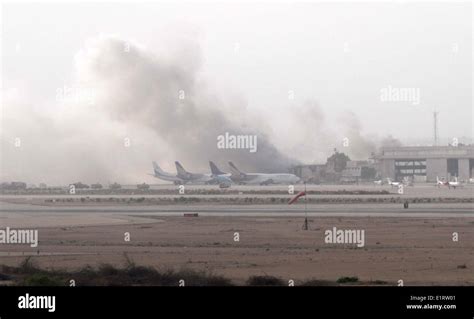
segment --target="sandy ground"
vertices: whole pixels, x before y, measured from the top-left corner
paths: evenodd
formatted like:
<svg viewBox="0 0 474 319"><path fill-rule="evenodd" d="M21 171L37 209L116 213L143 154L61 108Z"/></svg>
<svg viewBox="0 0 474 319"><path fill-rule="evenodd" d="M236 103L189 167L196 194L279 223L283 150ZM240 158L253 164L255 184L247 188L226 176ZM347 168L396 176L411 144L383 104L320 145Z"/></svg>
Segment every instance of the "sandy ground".
<svg viewBox="0 0 474 319"><path fill-rule="evenodd" d="M2 213L1 223L6 226L8 221L23 221L24 226L35 219L42 220L41 224L34 222L39 232L40 244L38 248L32 248L26 245L0 245L0 264L17 265L28 255L33 255L40 266L67 269L76 269L86 265L96 266L106 262L122 267L125 263L124 252L139 265L147 265L159 268L189 268L209 271L229 277L237 283L242 283L251 275L272 275L288 280L326 279L335 280L342 276L358 276L360 280L384 280L394 284L402 278L405 285L474 285L474 217L433 218L335 217L310 217L310 231L301 230L303 217L220 217L187 217L147 216L105 213L95 213L88 216L58 212L36 216L32 213L13 213L17 218L11 218L11 214ZM353 245L337 245L324 243L324 231L335 227L342 229L365 229L365 247L357 248ZM459 242L453 242L452 237L453 232L459 233ZM124 232L130 232L130 242L124 240ZM235 233L239 233L240 241L234 241Z"/></svg>
<svg viewBox="0 0 474 319"><path fill-rule="evenodd" d="M343 276L357 276L362 281L383 280L395 285L400 278L407 285L474 285L474 204L465 200L472 200L474 189L471 184L453 191L426 184L406 188L406 193L399 195L388 186L379 187L390 191L391 195L369 195L373 197L428 198L456 198L450 202L412 203L409 209L403 209L400 201L395 203L307 204L311 230L301 230L305 214L302 202L289 206L285 204L235 205L190 204L176 205L153 205L118 203L95 203L87 205L75 202L46 204L45 200L59 195L0 195L0 227L38 229L40 243L36 249L25 245L0 244L0 264L16 266L29 255L42 267L73 270L87 265L96 266L107 262L119 267L126 264L125 254L139 265L152 266L161 269L167 268L204 270L228 277L238 284L243 284L248 277L254 275L270 275L297 281L315 279L334 281ZM365 231L365 246L360 248L347 244L325 244L323 232L334 227L341 229L360 229ZM373 185L357 186L328 186L310 185L310 189L319 190L361 189L374 190L380 188ZM364 197L364 195L314 195L315 198L335 198ZM89 196L126 198L140 196L132 193ZM269 186L258 190L286 190L285 186ZM215 186L199 187L189 186L191 190L214 190ZM199 212L199 217L182 217L185 212ZM159 186L160 190L171 192L175 186ZM225 195L237 198L251 196L238 193ZM203 198L224 196L225 191L220 195L195 195ZM247 186L237 186L238 191L252 190ZM453 232L459 233L459 241L453 241ZM126 232L130 233L130 241L123 240ZM270 194L251 195L259 197L274 196ZM161 196L148 194L151 199ZM239 242L233 239L239 233ZM58 196L65 199L72 195Z"/></svg>

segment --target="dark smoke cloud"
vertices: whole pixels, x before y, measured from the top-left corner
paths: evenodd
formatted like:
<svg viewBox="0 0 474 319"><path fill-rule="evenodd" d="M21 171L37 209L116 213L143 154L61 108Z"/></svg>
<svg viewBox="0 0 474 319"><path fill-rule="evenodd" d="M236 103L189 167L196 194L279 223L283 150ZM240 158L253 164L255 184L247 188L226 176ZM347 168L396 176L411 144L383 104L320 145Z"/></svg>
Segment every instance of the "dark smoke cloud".
<svg viewBox="0 0 474 319"><path fill-rule="evenodd" d="M220 101L207 91L206 87L199 82L198 74L200 62L199 52L194 53L188 48L184 55L178 55L170 59L152 55L136 46L130 45L128 50L123 50L127 43L119 39L107 38L98 40L89 44L95 49L82 52L78 58L82 79L89 85L99 89L100 95L96 104L113 119L123 123L147 127L155 132L158 137L167 144L167 149L172 151L175 157L191 168L207 167L208 160L223 162L230 160L247 169L262 171L285 171L295 161L283 155L256 127L244 129L227 118L225 108ZM217 149L217 136L227 133L236 135L245 134L257 134L258 150L251 154L247 149L231 150ZM152 153L143 155L150 157Z"/></svg>
<svg viewBox="0 0 474 319"><path fill-rule="evenodd" d="M296 161L284 155L270 142L266 134L259 130L259 125L243 125L245 107L238 98L233 103L231 112L198 76L201 60L199 47L191 42L179 49L164 48L163 54L153 54L139 46L111 37L99 37L88 41L76 57L75 82L66 86L82 93L88 92L93 94L76 98L73 91L64 100L54 101L57 92L51 92L51 100L45 105L40 105L35 101L28 100L28 88L23 88L12 96L4 96L1 137L1 181L21 180L33 183L64 184L78 181L110 183L117 181L124 183L155 182L154 178L146 174L151 172L151 161L155 160L168 171L175 172L174 161L179 160L189 171L209 172L208 161L213 160L220 164L222 170L228 170L226 161L233 161L244 170L284 172ZM217 149L217 136L227 133L232 134L257 134L257 152L251 154L248 149L231 150ZM21 147L13 147L16 136L22 139ZM125 147L124 139L130 140L130 147ZM58 89L66 85L59 83ZM184 94L184 99L180 99L180 94Z"/></svg>
<svg viewBox="0 0 474 319"><path fill-rule="evenodd" d="M226 104L200 77L201 56L199 46L191 41L180 49L164 47L158 54L119 39L110 37L99 37L88 41L76 57L76 77L72 87L93 92L93 103L88 99L67 100L40 106L28 100L28 91L21 92L12 98L4 96L1 138L1 181L21 180L34 183L63 184L79 181L109 183L117 181L122 183L157 182L146 173L151 173L151 161L156 160L166 171L175 172L174 161L178 160L190 171L208 172L208 160L213 160L228 172L227 161L231 160L243 170L251 172L285 172L300 159L305 163L323 163L335 148L348 154L353 159L366 159L380 143L362 134L362 125L353 112L343 113L337 127L328 124L322 109L315 101L308 101L285 112L277 113L269 111L259 114L248 113L244 97L227 96ZM248 149L228 150L217 148L217 136L226 134L256 134L258 142L258 151L252 154ZM14 137L22 137L22 147L13 147ZM344 148L341 141L346 136L349 140L349 147ZM124 147L124 139L130 139L130 147Z"/></svg>

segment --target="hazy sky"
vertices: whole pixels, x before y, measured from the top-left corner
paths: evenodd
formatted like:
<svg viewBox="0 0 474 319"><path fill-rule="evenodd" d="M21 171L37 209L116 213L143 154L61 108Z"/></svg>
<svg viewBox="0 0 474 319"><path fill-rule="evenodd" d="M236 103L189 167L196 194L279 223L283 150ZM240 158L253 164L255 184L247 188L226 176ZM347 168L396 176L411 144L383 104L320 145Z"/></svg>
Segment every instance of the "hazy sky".
<svg viewBox="0 0 474 319"><path fill-rule="evenodd" d="M432 113L435 108L439 113L439 133L447 143L452 137L473 137L472 68L472 3L434 3L412 4L401 2L369 3L270 3L218 4L205 2L196 4L154 3L140 4L41 4L4 5L2 20L2 47L3 115L18 122L19 126L28 125L28 112L59 114L64 106L57 101L57 90L77 84L77 54L86 47L87 40L103 34L128 41L159 57L172 56L175 47L182 47L183 68L195 67L187 64L197 60L196 80L226 107L236 102L240 109L226 111L232 118L232 112L241 113L240 107L250 114L259 114L260 124L279 148L291 151L294 141L287 137L299 127L316 124L306 122L302 115L299 122L288 121L287 114L300 112L298 107L310 101L316 104L326 127L336 132L345 113L357 117L362 135L382 137L390 135L403 141L418 139L431 140L433 133ZM405 98L382 100L383 91L407 89L415 95ZM9 114L8 105L12 99L21 102L23 113ZM200 57L186 58L186 46ZM3 131L2 138L12 138L16 134Z"/></svg>

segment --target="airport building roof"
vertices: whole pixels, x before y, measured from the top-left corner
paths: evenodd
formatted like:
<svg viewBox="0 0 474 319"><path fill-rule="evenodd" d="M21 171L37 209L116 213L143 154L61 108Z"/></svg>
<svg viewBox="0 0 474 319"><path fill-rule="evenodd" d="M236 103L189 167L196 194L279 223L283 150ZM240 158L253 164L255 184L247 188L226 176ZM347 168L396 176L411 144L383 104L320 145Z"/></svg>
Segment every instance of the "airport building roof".
<svg viewBox="0 0 474 319"><path fill-rule="evenodd" d="M461 145L457 146L419 146L397 147L383 147L377 157L379 159L404 159L408 158L413 159L440 158L474 158L474 145Z"/></svg>

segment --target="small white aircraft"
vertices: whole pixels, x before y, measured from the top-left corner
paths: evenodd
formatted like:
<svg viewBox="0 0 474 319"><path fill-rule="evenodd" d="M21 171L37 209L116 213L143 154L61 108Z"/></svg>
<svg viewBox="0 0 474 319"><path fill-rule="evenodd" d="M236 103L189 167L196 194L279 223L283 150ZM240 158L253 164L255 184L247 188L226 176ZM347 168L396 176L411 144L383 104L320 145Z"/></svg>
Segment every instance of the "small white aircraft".
<svg viewBox="0 0 474 319"><path fill-rule="evenodd" d="M383 185L383 180L375 180L377 181L373 181L374 185Z"/></svg>
<svg viewBox="0 0 474 319"><path fill-rule="evenodd" d="M453 182L449 181L448 183L447 181L447 185L449 189L452 187L455 189L457 188L455 187L459 187L461 186L460 182L459 182L457 177L455 177L455 181Z"/></svg>
<svg viewBox="0 0 474 319"><path fill-rule="evenodd" d="M399 182L394 182L390 180L392 179L388 178L387 179L387 183L393 187L398 187L402 184Z"/></svg>
<svg viewBox="0 0 474 319"><path fill-rule="evenodd" d="M436 185L438 188L442 186L445 186L445 183L442 179L441 181L438 176L436 177L437 181Z"/></svg>
<svg viewBox="0 0 474 319"><path fill-rule="evenodd" d="M446 186L450 189L452 186L455 190L457 186L458 187L462 187L461 186L460 182L459 182L457 177L455 177L455 181L447 181L439 180L438 175L437 177L437 183L438 189L441 186Z"/></svg>

